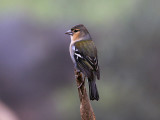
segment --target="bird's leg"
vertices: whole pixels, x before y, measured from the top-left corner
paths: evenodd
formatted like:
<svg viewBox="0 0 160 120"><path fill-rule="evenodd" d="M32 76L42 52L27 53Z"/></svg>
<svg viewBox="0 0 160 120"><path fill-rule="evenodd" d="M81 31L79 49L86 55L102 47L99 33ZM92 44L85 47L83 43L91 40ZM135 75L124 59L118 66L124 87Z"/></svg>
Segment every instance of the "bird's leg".
<svg viewBox="0 0 160 120"><path fill-rule="evenodd" d="M81 82L79 86L77 87L80 88L85 84L85 78L82 74L81 78Z"/></svg>
<svg viewBox="0 0 160 120"><path fill-rule="evenodd" d="M75 70L76 74L75 75L76 80L80 75L80 70Z"/></svg>
<svg viewBox="0 0 160 120"><path fill-rule="evenodd" d="M78 87L79 88L83 85L84 85L84 79Z"/></svg>
<svg viewBox="0 0 160 120"><path fill-rule="evenodd" d="M80 75L81 74L79 69L77 69L77 65L74 66L75 70L75 78L77 79Z"/></svg>
<svg viewBox="0 0 160 120"><path fill-rule="evenodd" d="M76 79L80 80L80 83L78 87L79 88L85 83L83 77L82 73L80 72L81 71L76 69L75 72L76 72L75 77Z"/></svg>

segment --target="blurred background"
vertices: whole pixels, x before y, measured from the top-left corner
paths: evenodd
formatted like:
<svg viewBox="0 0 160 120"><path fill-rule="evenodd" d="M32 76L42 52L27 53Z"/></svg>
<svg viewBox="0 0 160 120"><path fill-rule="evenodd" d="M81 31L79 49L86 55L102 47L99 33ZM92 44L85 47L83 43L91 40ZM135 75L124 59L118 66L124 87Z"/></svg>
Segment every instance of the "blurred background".
<svg viewBox="0 0 160 120"><path fill-rule="evenodd" d="M97 47L101 71L101 80L97 82L100 96L100 100L91 102L96 116L97 120L160 120L160 32L160 0L154 0L94 0L27 0L0 0L0 120L80 120L79 103L79 98L74 77L74 71L72 62L70 58L69 51L70 37L64 34L68 29L77 24L84 24L89 31Z"/></svg>

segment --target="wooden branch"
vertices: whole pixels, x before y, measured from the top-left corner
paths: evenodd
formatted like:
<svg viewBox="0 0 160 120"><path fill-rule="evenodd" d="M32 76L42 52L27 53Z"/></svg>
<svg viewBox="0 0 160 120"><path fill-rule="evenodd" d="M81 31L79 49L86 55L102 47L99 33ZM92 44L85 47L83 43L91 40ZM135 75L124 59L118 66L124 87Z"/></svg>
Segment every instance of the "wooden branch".
<svg viewBox="0 0 160 120"><path fill-rule="evenodd" d="M90 100L89 100L85 86L85 78L83 78L82 73L78 72L75 70L75 74L78 90L80 102L80 108L81 120L96 120L95 115L93 111L92 107L90 103Z"/></svg>

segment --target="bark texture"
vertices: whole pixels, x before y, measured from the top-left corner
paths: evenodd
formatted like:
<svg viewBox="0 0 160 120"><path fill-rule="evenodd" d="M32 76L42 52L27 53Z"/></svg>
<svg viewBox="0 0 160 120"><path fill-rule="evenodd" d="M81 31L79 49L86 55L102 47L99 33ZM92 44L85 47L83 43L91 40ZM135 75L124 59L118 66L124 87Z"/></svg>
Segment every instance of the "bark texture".
<svg viewBox="0 0 160 120"><path fill-rule="evenodd" d="M80 108L81 120L96 120L95 115L92 108L89 98L87 94L87 92L85 86L85 78L83 78L82 74L79 72L75 71L75 75L78 89L79 96L80 102Z"/></svg>

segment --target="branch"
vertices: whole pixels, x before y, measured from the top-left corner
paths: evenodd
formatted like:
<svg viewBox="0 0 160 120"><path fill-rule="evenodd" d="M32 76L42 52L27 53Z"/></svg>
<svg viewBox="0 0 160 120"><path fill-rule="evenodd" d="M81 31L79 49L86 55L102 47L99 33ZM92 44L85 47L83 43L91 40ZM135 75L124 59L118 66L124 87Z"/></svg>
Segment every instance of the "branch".
<svg viewBox="0 0 160 120"><path fill-rule="evenodd" d="M95 115L93 111L92 107L90 103L90 101L87 94L85 86L85 78L83 78L82 73L78 72L75 70L75 74L78 90L80 102L80 108L81 120L96 120Z"/></svg>

